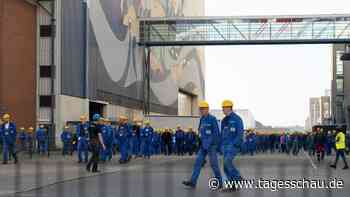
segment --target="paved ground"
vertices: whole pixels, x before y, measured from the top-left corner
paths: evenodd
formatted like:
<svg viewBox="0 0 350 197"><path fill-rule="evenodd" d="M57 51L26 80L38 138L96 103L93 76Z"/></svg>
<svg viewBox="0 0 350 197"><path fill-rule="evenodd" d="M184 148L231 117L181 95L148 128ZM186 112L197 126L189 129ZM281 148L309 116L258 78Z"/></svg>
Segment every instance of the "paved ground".
<svg viewBox="0 0 350 197"><path fill-rule="evenodd" d="M334 170L328 167L331 158L327 158L323 163L318 164L311 160L303 154L297 157L282 155L258 155L253 157L247 156L239 156L235 162L246 179L300 179L304 178L317 179L328 179L334 177L345 182L344 188L328 190L326 189L311 189L307 190L297 189L293 189L277 191L270 191L273 189L242 189L238 192L232 193L226 193L215 191L211 191L208 187L208 180L211 175L211 171L208 164L203 170L196 189L188 189L182 186L181 182L190 176L194 159L193 157L164 157L160 156L148 161L141 159L134 160L129 164L121 166L114 161L113 162L103 166L103 173L92 175L85 172L83 166L76 164L74 160L70 158L62 159L55 157L51 160L41 159L41 162L27 161L23 162L20 166L9 165L5 168L0 165L0 196L45 197L59 196L70 197L113 197L119 196L124 197L139 197L143 196L158 197L169 197L188 196L192 197L217 196L309 196L315 196L319 197L326 196L348 196L350 192L350 170L344 170L340 169ZM42 172L40 176L35 176L36 170L40 172L40 168ZM11 195L15 191L20 192L15 195ZM17 180L16 177L23 177Z"/></svg>

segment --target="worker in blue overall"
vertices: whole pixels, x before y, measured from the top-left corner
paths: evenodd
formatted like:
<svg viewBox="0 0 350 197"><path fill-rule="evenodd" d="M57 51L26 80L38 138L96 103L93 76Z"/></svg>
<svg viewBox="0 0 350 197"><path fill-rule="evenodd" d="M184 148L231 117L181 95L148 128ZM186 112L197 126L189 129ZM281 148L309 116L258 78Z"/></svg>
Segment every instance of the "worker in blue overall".
<svg viewBox="0 0 350 197"><path fill-rule="evenodd" d="M181 125L177 125L177 128L175 132L176 144L177 155L184 155L184 139L185 135L184 137L184 132L181 128Z"/></svg>
<svg viewBox="0 0 350 197"><path fill-rule="evenodd" d="M16 135L17 137L16 127L15 123L10 121L11 116L8 114L4 114L3 117L3 122L1 126L0 127L0 138L2 138L3 146L3 164L7 164L8 163L9 155L12 155L14 159L14 161L15 165L18 161L17 155L16 152Z"/></svg>
<svg viewBox="0 0 350 197"><path fill-rule="evenodd" d="M222 105L223 113L225 114L225 118L221 121L221 150L223 154L224 164L224 171L229 181L234 181L241 180L242 178L239 171L237 169L233 164L234 159L239 152L239 150L242 144L243 138L244 129L242 120L233 110L233 102L229 100L223 100ZM222 188L225 190L234 190L238 189L233 187L231 188Z"/></svg>
<svg viewBox="0 0 350 197"><path fill-rule="evenodd" d="M48 150L47 151L48 147L48 137L47 132L44 126L45 125L40 125L36 132L36 139L38 147L38 151L39 155L44 155Z"/></svg>
<svg viewBox="0 0 350 197"><path fill-rule="evenodd" d="M140 133L141 147L143 157L147 159L150 159L151 153L151 146L152 138L154 130L153 129L150 125L150 121L149 120L145 120L144 122L145 126L141 129Z"/></svg>
<svg viewBox="0 0 350 197"><path fill-rule="evenodd" d="M119 119L119 124L117 128L117 139L119 147L120 153L120 158L119 162L120 164L124 164L128 162L130 160L129 149L129 140L131 139L132 133L131 129L128 123L128 118L125 116L120 116Z"/></svg>
<svg viewBox="0 0 350 197"><path fill-rule="evenodd" d="M61 139L63 146L62 155L64 156L70 154L68 155L72 155L72 141L73 137L71 131L69 130L69 126L65 126L63 132L61 134Z"/></svg>
<svg viewBox="0 0 350 197"><path fill-rule="evenodd" d="M35 148L34 146L35 142L35 138L34 129L33 127L29 127L27 133L27 147L28 153L30 158L32 159L33 153Z"/></svg>
<svg viewBox="0 0 350 197"><path fill-rule="evenodd" d="M186 151L191 157L195 151L196 141L196 136L195 132L194 132L192 127L189 127L187 132L185 136L186 136L185 139L185 143Z"/></svg>
<svg viewBox="0 0 350 197"><path fill-rule="evenodd" d="M104 162L108 160L108 161L112 159L113 140L113 130L111 126L111 122L109 119L105 119L101 118L103 123L103 124L101 127L102 137L105 145L105 149L104 149L101 147L100 157L101 155L101 161Z"/></svg>
<svg viewBox="0 0 350 197"><path fill-rule="evenodd" d="M78 163L83 163L81 162L87 163L88 161L88 155L89 137L89 124L87 121L87 117L83 115L81 116L80 117L80 122L77 126L77 132L78 142L77 147L78 159Z"/></svg>
<svg viewBox="0 0 350 197"><path fill-rule="evenodd" d="M27 132L26 132L24 127L21 127L19 133L18 132L18 137L20 145L20 151L24 152L25 150L26 152L27 135Z"/></svg>
<svg viewBox="0 0 350 197"><path fill-rule="evenodd" d="M192 188L196 187L197 181L200 174L201 169L207 155L209 156L209 161L215 177L218 181L220 186L222 183L222 179L219 167L217 155L217 151L220 144L220 133L218 125L217 119L209 113L209 104L205 101L201 101L199 104L199 109L201 116L198 130L200 134L201 145L199 150L197 156L194 166L192 175L190 180L184 181L183 180L183 184Z"/></svg>
<svg viewBox="0 0 350 197"><path fill-rule="evenodd" d="M158 128L154 133L153 131L151 142L151 153L152 155L156 155L160 154L161 150L160 152L161 146L161 141L160 132Z"/></svg>
<svg viewBox="0 0 350 197"><path fill-rule="evenodd" d="M113 151L113 146L114 138L113 140L114 135L114 131L112 126L112 122L111 119L107 119L107 125L106 123L108 134L108 140L107 140L104 142L106 147L106 151L107 159L110 161L112 159Z"/></svg>
<svg viewBox="0 0 350 197"><path fill-rule="evenodd" d="M256 151L256 137L254 133L254 130L252 129L248 129L247 142L247 150L250 154L251 155L253 156Z"/></svg>
<svg viewBox="0 0 350 197"><path fill-rule="evenodd" d="M131 150L132 154L135 158L139 156L140 152L140 138L139 140L140 133L140 129L141 123L137 120L135 118L132 128L131 145Z"/></svg>

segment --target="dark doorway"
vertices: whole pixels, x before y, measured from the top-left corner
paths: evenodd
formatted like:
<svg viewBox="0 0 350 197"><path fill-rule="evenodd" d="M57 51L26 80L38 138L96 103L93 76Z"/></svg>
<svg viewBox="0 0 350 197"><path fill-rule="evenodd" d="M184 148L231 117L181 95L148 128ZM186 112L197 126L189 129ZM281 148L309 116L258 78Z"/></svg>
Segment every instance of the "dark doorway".
<svg viewBox="0 0 350 197"><path fill-rule="evenodd" d="M95 102L90 102L89 105L89 116L90 120L92 120L93 115L97 113L101 115L102 117L103 115L103 110L105 106L105 104L103 104Z"/></svg>

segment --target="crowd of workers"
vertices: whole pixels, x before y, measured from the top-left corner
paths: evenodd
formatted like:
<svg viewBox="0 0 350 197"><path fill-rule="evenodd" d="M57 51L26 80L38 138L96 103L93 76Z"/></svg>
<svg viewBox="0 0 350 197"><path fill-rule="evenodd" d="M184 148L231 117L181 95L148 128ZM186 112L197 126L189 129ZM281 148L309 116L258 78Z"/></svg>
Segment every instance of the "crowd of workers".
<svg viewBox="0 0 350 197"><path fill-rule="evenodd" d="M336 134L336 130L328 131L324 131L321 129L317 129L316 131L303 133L303 132L274 133L270 134L249 132L246 133L244 143L242 144L241 151L242 154L249 154L253 155L259 153L284 153L292 155L298 155L302 149L311 156L317 156L317 153L320 153L319 161L323 159L325 155L330 155L336 151L336 143L335 138ZM348 132L345 136L346 138L346 152L349 153L348 151L350 146L350 136Z"/></svg>
<svg viewBox="0 0 350 197"><path fill-rule="evenodd" d="M120 115L118 123L113 123L111 120L100 117L99 121L101 125L101 132L103 141L106 146L106 150L100 150L100 161L106 161L111 160L113 156L119 152L121 154L120 163L126 163L132 157L143 157L149 159L151 155L157 155L161 154L168 155L192 155L197 152L200 144L200 140L198 135L192 128L182 129L179 124L176 129L168 128L152 128L150 121L146 120L143 122L140 120L135 120L130 124L128 118ZM5 133L0 131L1 136L0 141L3 151L3 163L6 164L12 155L17 163L17 152L28 153L31 159L35 152L41 155L45 155L48 151L49 137L47 128L41 125L35 130L32 126L27 129L21 127L18 132L14 122L10 121L10 115L6 113L3 117L4 122L10 122L9 126L9 138ZM64 126L61 134L62 150L62 155L72 155L77 151L78 163L87 163L90 150L89 141L89 123L86 116L80 116L80 123L68 125Z"/></svg>
<svg viewBox="0 0 350 197"><path fill-rule="evenodd" d="M66 125L61 134L62 147L62 155L73 155L73 151L77 151L77 159L79 163L87 163L87 171L98 172L98 161L106 162L119 152L120 156L119 162L123 164L129 162L132 157L143 157L148 160L153 155L197 155L193 173L190 181L184 181L185 185L194 187L202 166L205 162L205 157L209 155L210 163L217 178L221 177L217 164L217 154L223 155L226 175L233 180L241 179L238 170L233 166L232 161L237 154L248 154L253 155L259 153L281 153L297 155L302 150L313 156L317 156L317 160L321 162L325 155L331 155L334 150L336 154L336 161L331 167L335 168L340 156L345 164L344 169L348 168L345 155L349 149L349 134L345 135L344 130L323 130L318 128L315 132L305 133L256 133L252 128L244 131L243 123L240 117L232 111L233 102L225 100L222 105L225 118L219 123L215 117L208 113L209 105L204 101L199 104L201 117L197 133L192 128L182 129L180 124L175 128L153 128L149 120L133 120L131 124L126 116L120 116L117 122L106 119L96 113L89 123L87 116L81 116L79 123ZM35 151L41 155L47 153L49 142L48 130L42 124L35 130L32 126L27 129L21 127L17 133L16 124L11 120L10 114L4 114L0 128L0 143L2 147L3 164L7 164L12 155L14 163L18 162L18 152L28 153L31 158ZM91 151L90 161L88 158Z"/></svg>

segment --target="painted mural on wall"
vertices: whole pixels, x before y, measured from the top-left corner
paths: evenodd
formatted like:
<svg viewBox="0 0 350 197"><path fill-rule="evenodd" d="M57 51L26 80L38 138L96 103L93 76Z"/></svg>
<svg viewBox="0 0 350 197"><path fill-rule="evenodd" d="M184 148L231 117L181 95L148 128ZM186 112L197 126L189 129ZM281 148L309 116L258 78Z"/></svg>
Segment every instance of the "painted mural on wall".
<svg viewBox="0 0 350 197"><path fill-rule="evenodd" d="M89 0L89 67L90 97L98 99L98 92L104 92L138 100L142 100L142 77L143 53L140 47L137 46L136 39L138 33L137 16L147 17L162 16L183 16L187 14L184 12L186 4L184 0L154 0L150 2L143 0ZM153 48L151 55L151 77L152 103L177 108L177 94L179 88L195 94L200 98L204 97L204 89L203 52L200 48L186 47L168 47L166 48Z"/></svg>

